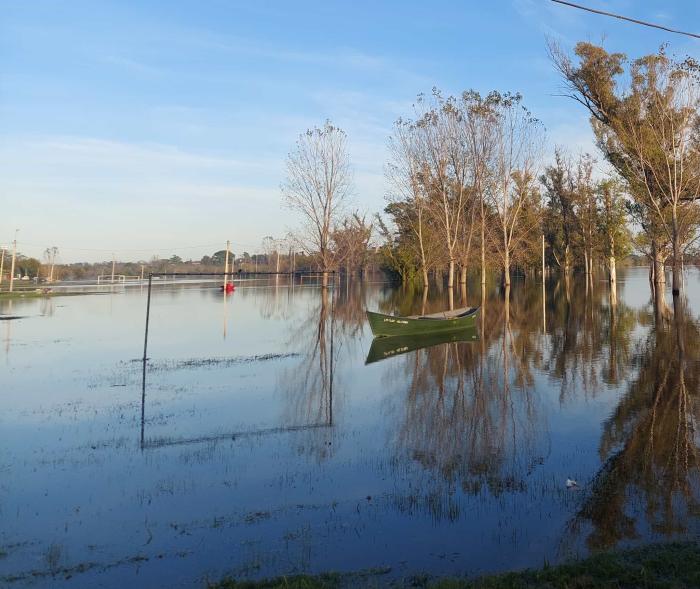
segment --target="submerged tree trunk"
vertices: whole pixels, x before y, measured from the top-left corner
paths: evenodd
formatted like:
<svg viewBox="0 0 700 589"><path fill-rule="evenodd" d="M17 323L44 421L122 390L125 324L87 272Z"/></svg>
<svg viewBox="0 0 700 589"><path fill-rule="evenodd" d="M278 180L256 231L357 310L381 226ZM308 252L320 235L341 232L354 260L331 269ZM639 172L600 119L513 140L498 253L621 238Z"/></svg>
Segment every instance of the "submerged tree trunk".
<svg viewBox="0 0 700 589"><path fill-rule="evenodd" d="M429 286L428 274L425 251L424 246L423 235L422 226L423 228L422 210L423 209L419 208L418 213L418 233L419 245L421 257L421 263L423 279L423 286L426 290Z"/></svg>
<svg viewBox="0 0 700 589"><path fill-rule="evenodd" d="M429 286L429 280L427 268L423 265L422 269L423 283L423 287L426 292Z"/></svg>
<svg viewBox="0 0 700 589"><path fill-rule="evenodd" d="M322 287L323 289L327 289L328 287L328 271L323 271L322 278Z"/></svg>
<svg viewBox="0 0 700 589"><path fill-rule="evenodd" d="M449 262L448 279L448 288L451 289L454 287L454 279L455 261L452 257Z"/></svg>
<svg viewBox="0 0 700 589"><path fill-rule="evenodd" d="M609 281L612 285L616 284L616 259L614 255L610 255L608 264L609 266Z"/></svg>
<svg viewBox="0 0 700 589"><path fill-rule="evenodd" d="M673 214L672 225L673 233L672 237L673 253L672 278L672 293L673 297L677 297L679 295L682 281L681 264L681 248L679 231L678 226L678 222L675 209L674 209Z"/></svg>
<svg viewBox="0 0 700 589"><path fill-rule="evenodd" d="M510 278L510 258L508 249L506 249L504 258L503 279L503 285L509 288L511 283Z"/></svg>
<svg viewBox="0 0 700 589"><path fill-rule="evenodd" d="M660 250L659 249L658 244L654 239L652 242L653 268L653 281L655 285L665 284L664 261Z"/></svg>
<svg viewBox="0 0 700 589"><path fill-rule="evenodd" d="M462 265L460 269L460 280L459 278L460 285L466 285L467 281L467 269L466 265Z"/></svg>
<svg viewBox="0 0 700 589"><path fill-rule="evenodd" d="M485 243L485 223L484 212L483 195L481 201L481 283L483 287L485 287L486 281L485 268L486 270Z"/></svg>

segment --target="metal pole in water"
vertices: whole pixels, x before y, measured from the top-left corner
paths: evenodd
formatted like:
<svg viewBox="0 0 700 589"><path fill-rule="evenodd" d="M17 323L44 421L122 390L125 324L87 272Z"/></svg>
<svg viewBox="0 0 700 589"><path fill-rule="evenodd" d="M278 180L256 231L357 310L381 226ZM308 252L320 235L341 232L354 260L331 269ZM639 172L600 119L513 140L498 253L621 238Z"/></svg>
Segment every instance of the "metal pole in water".
<svg viewBox="0 0 700 589"><path fill-rule="evenodd" d="M330 350L330 368L329 399L329 425L333 426L333 377L334 355L334 334L335 312L335 289L334 287L331 292L331 327ZM335 280L336 276L335 271L333 271L333 286L335 287Z"/></svg>
<svg viewBox="0 0 700 589"><path fill-rule="evenodd" d="M142 364L142 388L141 411L141 417L140 446L142 451L144 449L145 433L145 402L146 380L146 358L144 357Z"/></svg>
<svg viewBox="0 0 700 589"><path fill-rule="evenodd" d="M152 281L152 273L149 273L148 282L147 302L146 319L145 326L144 349L143 357L144 363L147 359L148 332L149 330L150 306L151 299Z"/></svg>

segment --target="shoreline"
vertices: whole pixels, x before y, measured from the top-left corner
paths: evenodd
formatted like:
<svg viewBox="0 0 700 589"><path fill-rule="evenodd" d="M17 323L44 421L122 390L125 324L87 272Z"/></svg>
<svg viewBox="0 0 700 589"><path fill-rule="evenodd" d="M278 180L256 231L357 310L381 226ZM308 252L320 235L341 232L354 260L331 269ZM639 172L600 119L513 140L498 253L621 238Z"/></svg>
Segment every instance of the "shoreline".
<svg viewBox="0 0 700 589"><path fill-rule="evenodd" d="M700 542L675 542L646 545L636 548L598 553L581 560L576 560L553 566L487 575L475 578L459 577L442 577L426 574L418 574L402 579L383 579L392 570L386 568L344 573L331 572L312 575L298 575L257 580L237 580L229 577L207 585L208 589L341 589L355 587L409 587L443 589L576 589L607 587L618 589L649 588L673 588L700 587Z"/></svg>

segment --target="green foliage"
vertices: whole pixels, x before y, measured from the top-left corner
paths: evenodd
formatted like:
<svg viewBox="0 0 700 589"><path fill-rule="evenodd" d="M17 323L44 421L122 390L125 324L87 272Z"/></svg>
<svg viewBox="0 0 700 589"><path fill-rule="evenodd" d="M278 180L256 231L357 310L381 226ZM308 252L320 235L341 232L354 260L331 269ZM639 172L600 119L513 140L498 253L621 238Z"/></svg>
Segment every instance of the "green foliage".
<svg viewBox="0 0 700 589"><path fill-rule="evenodd" d="M220 250L212 254L211 259L211 263L214 265L224 265L225 261L226 254L226 250ZM231 260L231 256L229 251L229 260Z"/></svg>
<svg viewBox="0 0 700 589"><path fill-rule="evenodd" d="M417 246L413 231L407 230L407 218L410 213L410 208L404 203L392 203L386 207L385 211L391 216L396 226L396 230L392 232L380 216L376 217L379 233L385 243L379 248L380 262L380 267L386 272L404 282L412 281L418 274L420 263L416 250Z"/></svg>

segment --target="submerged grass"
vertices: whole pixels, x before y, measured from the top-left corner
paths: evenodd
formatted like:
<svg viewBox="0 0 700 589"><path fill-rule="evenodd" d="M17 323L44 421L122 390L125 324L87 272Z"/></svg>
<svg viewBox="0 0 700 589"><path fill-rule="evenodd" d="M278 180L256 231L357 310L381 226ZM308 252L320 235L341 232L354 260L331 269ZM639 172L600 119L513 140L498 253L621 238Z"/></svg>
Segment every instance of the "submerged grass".
<svg viewBox="0 0 700 589"><path fill-rule="evenodd" d="M535 570L529 570L482 577L477 579L455 578L436 578L425 575L402 580L392 580L390 585L402 587L425 587L435 589L587 589L597 588L634 589L642 587L652 589L675 589L700 587L700 545L696 543L672 543L650 545L636 549L598 554L583 560ZM304 575L254 581L239 581L228 579L209 585L209 589L329 589L385 585L377 576L373 578L365 573L309 575Z"/></svg>

